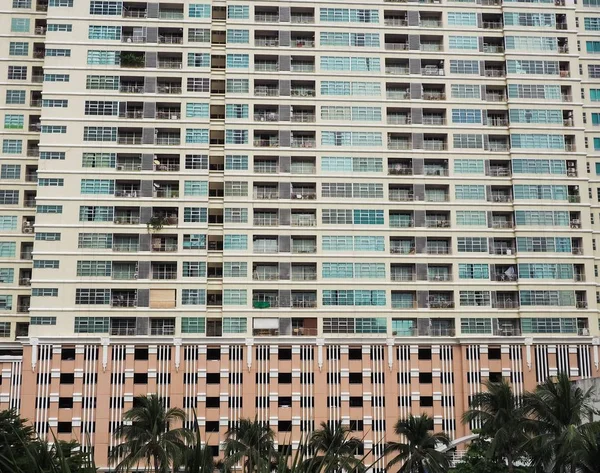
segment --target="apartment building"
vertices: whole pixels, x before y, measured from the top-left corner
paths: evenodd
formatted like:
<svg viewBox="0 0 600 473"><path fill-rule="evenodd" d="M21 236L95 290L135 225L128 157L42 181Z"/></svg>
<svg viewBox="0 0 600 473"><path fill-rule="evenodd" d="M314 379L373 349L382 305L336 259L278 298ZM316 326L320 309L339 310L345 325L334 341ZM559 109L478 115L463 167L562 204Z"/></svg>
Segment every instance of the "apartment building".
<svg viewBox="0 0 600 473"><path fill-rule="evenodd" d="M230 422L255 415L276 429L279 445L294 444L323 420L341 420L365 436L366 447L377 450L397 417L426 411L454 439L470 433L459 419L484 380L510 379L519 393L561 370L583 379L600 376L596 237L600 212L600 1L447 0L338 2L165 0L161 2L101 0L6 0L0 8L0 106L4 115L0 161L0 365L0 407L19 407L43 436L51 429L61 438L91 437L101 466L114 442L109 434L137 395L156 391L191 414L194 407L207 442L215 451Z"/></svg>

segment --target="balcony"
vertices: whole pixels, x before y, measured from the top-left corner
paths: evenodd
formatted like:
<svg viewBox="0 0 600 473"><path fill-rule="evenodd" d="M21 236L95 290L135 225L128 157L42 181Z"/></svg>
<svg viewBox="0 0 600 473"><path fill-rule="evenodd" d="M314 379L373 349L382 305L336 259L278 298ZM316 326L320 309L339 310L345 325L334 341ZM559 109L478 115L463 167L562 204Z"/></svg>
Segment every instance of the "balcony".
<svg viewBox="0 0 600 473"><path fill-rule="evenodd" d="M129 215L125 215L123 216L115 216L113 223L120 225L136 225L140 224L140 217L138 216Z"/></svg>
<svg viewBox="0 0 600 473"><path fill-rule="evenodd" d="M388 149L393 150L408 150L412 149L412 142L409 140L396 140L390 139L392 140L388 140Z"/></svg>
<svg viewBox="0 0 600 473"><path fill-rule="evenodd" d="M315 22L315 18L314 15L308 14L291 14L290 19L291 23L304 24L311 24Z"/></svg>
<svg viewBox="0 0 600 473"><path fill-rule="evenodd" d="M503 25L502 21L483 21L481 26L485 29L502 29Z"/></svg>
<svg viewBox="0 0 600 473"><path fill-rule="evenodd" d="M279 147L279 139L274 137L270 138L262 138L254 139L254 146L257 147Z"/></svg>
<svg viewBox="0 0 600 473"><path fill-rule="evenodd" d="M444 69L436 66L427 66L422 68L421 69L421 75L430 76L443 76L446 74L445 73Z"/></svg>
<svg viewBox="0 0 600 473"><path fill-rule="evenodd" d="M414 201L414 194L410 191L390 190L389 196L389 200L391 201L400 202L410 202Z"/></svg>
<svg viewBox="0 0 600 473"><path fill-rule="evenodd" d="M274 87L258 86L254 88L254 95L258 97L267 97L271 96L274 97L279 96L279 88Z"/></svg>
<svg viewBox="0 0 600 473"><path fill-rule="evenodd" d="M445 255L450 254L450 247L448 246L429 246L429 244L426 248L426 254L441 255ZM449 222L448 225L446 226L449 226ZM444 224L446 223L445 221Z"/></svg>
<svg viewBox="0 0 600 473"><path fill-rule="evenodd" d="M121 84L119 90L120 92L125 93L143 93L144 91L144 87L143 83L139 83L137 84Z"/></svg>
<svg viewBox="0 0 600 473"><path fill-rule="evenodd" d="M317 219L314 215L310 216L304 215L292 215L291 220L291 226L302 227L311 227L316 226Z"/></svg>
<svg viewBox="0 0 600 473"><path fill-rule="evenodd" d="M261 200L275 200L279 199L279 193L278 188L274 187L272 188L255 188L253 195L254 199Z"/></svg>
<svg viewBox="0 0 600 473"><path fill-rule="evenodd" d="M509 298L510 299L501 299L494 301L492 301L492 308L501 309L518 309L519 307L519 301L517 300L513 300Z"/></svg>
<svg viewBox="0 0 600 473"><path fill-rule="evenodd" d="M276 215L274 216L268 216L254 217L253 222L254 226L278 226L279 224L279 219Z"/></svg>
<svg viewBox="0 0 600 473"><path fill-rule="evenodd" d="M173 134L163 134L158 133L155 138L155 144L161 146L179 146L181 143L181 139L179 135Z"/></svg>
<svg viewBox="0 0 600 473"><path fill-rule="evenodd" d="M129 133L120 133L117 138L117 144L133 145L137 145L142 144L142 136L141 134Z"/></svg>
<svg viewBox="0 0 600 473"><path fill-rule="evenodd" d="M161 44L183 44L183 37L180 35L166 34L164 35L159 35L158 42Z"/></svg>
<svg viewBox="0 0 600 473"><path fill-rule="evenodd" d="M254 18L255 22L270 23L275 23L279 22L279 14L277 13L256 13Z"/></svg>
<svg viewBox="0 0 600 473"><path fill-rule="evenodd" d="M505 77L507 72L503 69L495 68L485 68L484 71L484 75L487 77L497 77L495 78L501 77Z"/></svg>
<svg viewBox="0 0 600 473"><path fill-rule="evenodd" d="M299 138L292 137L291 142L291 147L294 148L315 148L316 146L316 139L307 137L297 137Z"/></svg>
<svg viewBox="0 0 600 473"><path fill-rule="evenodd" d="M455 306L455 302L449 299L430 299L428 303L428 307L431 309L453 309Z"/></svg>
<svg viewBox="0 0 600 473"><path fill-rule="evenodd" d="M182 67L182 62L181 60L173 59L160 59L162 60L158 60L158 62L157 67L161 69L181 69Z"/></svg>
<svg viewBox="0 0 600 473"><path fill-rule="evenodd" d="M292 87L291 90L291 96L298 97L314 97L315 95L315 89L299 87Z"/></svg>
<svg viewBox="0 0 600 473"><path fill-rule="evenodd" d="M292 122L303 123L310 123L315 122L316 117L314 113L300 112L296 113L291 114L291 120Z"/></svg>
<svg viewBox="0 0 600 473"><path fill-rule="evenodd" d="M125 293L116 293L112 295L111 304L112 307L127 308L133 308L137 307L137 295L133 292L129 292Z"/></svg>
<svg viewBox="0 0 600 473"><path fill-rule="evenodd" d="M175 84L170 84L166 83L164 84L158 84L157 87L157 93L166 94L180 94L182 93L182 89L181 85Z"/></svg>

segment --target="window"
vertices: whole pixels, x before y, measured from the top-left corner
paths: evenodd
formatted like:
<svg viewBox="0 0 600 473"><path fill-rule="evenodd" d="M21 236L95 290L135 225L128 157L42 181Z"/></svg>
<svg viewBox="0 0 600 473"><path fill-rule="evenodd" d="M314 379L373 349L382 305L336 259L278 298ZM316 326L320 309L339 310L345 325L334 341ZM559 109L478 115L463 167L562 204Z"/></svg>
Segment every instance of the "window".
<svg viewBox="0 0 600 473"><path fill-rule="evenodd" d="M459 263L459 279L489 279L489 267L487 264L475 263Z"/></svg>
<svg viewBox="0 0 600 473"><path fill-rule="evenodd" d="M572 318L521 318L521 328L523 333L577 333L577 326L576 319Z"/></svg>
<svg viewBox="0 0 600 473"><path fill-rule="evenodd" d="M58 289L56 288L33 288L31 293L32 297L58 297Z"/></svg>
<svg viewBox="0 0 600 473"><path fill-rule="evenodd" d="M227 19L249 19L249 5L229 5L227 8Z"/></svg>
<svg viewBox="0 0 600 473"><path fill-rule="evenodd" d="M224 237L224 250L247 250L248 243L247 239L248 239L247 235L231 234L226 234Z"/></svg>
<svg viewBox="0 0 600 473"><path fill-rule="evenodd" d="M45 108L67 108L68 106L68 100L64 99L43 99L42 102L42 107Z"/></svg>
<svg viewBox="0 0 600 473"><path fill-rule="evenodd" d="M121 27L119 26L89 25L88 30L88 38L91 40L121 40ZM89 57L89 51L88 53L88 59Z"/></svg>
<svg viewBox="0 0 600 473"><path fill-rule="evenodd" d="M244 317L224 317L222 325L222 334L243 334L247 333L247 319Z"/></svg>
<svg viewBox="0 0 600 473"><path fill-rule="evenodd" d="M0 215L0 230L16 230L17 228L17 216L8 216Z"/></svg>
<svg viewBox="0 0 600 473"><path fill-rule="evenodd" d="M226 92L231 93L236 93L240 94L249 92L249 79L226 79Z"/></svg>
<svg viewBox="0 0 600 473"><path fill-rule="evenodd" d="M600 17L596 17L592 18L587 17L585 18L584 19L584 26L585 30L590 31L600 31Z"/></svg>
<svg viewBox="0 0 600 473"><path fill-rule="evenodd" d="M34 260L33 265L34 268L45 269L59 269L60 264L58 260Z"/></svg>
<svg viewBox="0 0 600 473"><path fill-rule="evenodd" d="M208 181L184 181L184 196L208 196Z"/></svg>
<svg viewBox="0 0 600 473"><path fill-rule="evenodd" d="M456 211L456 217L457 225L462 226L487 226L487 220L485 211Z"/></svg>
<svg viewBox="0 0 600 473"><path fill-rule="evenodd" d="M210 29L190 28L188 30L188 42L204 42L206 43L211 41L210 33Z"/></svg>
<svg viewBox="0 0 600 473"><path fill-rule="evenodd" d="M450 60L450 72L456 74L479 74L479 62L471 60Z"/></svg>
<svg viewBox="0 0 600 473"><path fill-rule="evenodd" d="M560 70L558 61L547 61L525 60L507 60L507 72L515 74L554 75L558 75Z"/></svg>
<svg viewBox="0 0 600 473"><path fill-rule="evenodd" d="M224 208L224 223L248 223L248 209L244 208Z"/></svg>
<svg viewBox="0 0 600 473"><path fill-rule="evenodd" d="M79 216L79 220L83 222L101 221L106 222L114 220L114 208L105 206L80 206Z"/></svg>
<svg viewBox="0 0 600 473"><path fill-rule="evenodd" d="M190 249L206 249L206 235L202 234L184 234L183 243L183 250Z"/></svg>
<svg viewBox="0 0 600 473"><path fill-rule="evenodd" d="M81 194L114 194L114 180L88 179L81 179Z"/></svg>
<svg viewBox="0 0 600 473"><path fill-rule="evenodd" d="M49 6L52 7L73 7L73 0L49 0Z"/></svg>
<svg viewBox="0 0 600 473"><path fill-rule="evenodd" d="M122 13L122 1L112 1L94 0L90 0L90 15L101 15L120 16Z"/></svg>
<svg viewBox="0 0 600 473"><path fill-rule="evenodd" d="M45 52L45 56L48 57L70 57L71 55L71 50L69 49L46 49Z"/></svg>
<svg viewBox="0 0 600 473"><path fill-rule="evenodd" d="M60 241L61 239L61 234L59 233L45 232L36 232L35 235L35 240L38 241Z"/></svg>
<svg viewBox="0 0 600 473"><path fill-rule="evenodd" d="M225 131L225 144L248 144L248 130L238 129L229 129Z"/></svg>
<svg viewBox="0 0 600 473"><path fill-rule="evenodd" d="M481 95L481 89L479 85L463 84L451 84L451 97L454 98L479 99L480 99Z"/></svg>
<svg viewBox="0 0 600 473"><path fill-rule="evenodd" d="M112 261L99 261L93 260L89 261L83 260L85 261L77 261L77 268L76 272L77 276L90 277L94 277L111 276L112 272Z"/></svg>
<svg viewBox="0 0 600 473"><path fill-rule="evenodd" d="M27 67L25 66L8 66L8 80L26 80L27 78Z"/></svg>
<svg viewBox="0 0 600 473"><path fill-rule="evenodd" d="M206 329L206 319L203 317L182 317L181 322L181 333L205 333Z"/></svg>
<svg viewBox="0 0 600 473"><path fill-rule="evenodd" d="M247 289L223 289L223 305L247 305Z"/></svg>
<svg viewBox="0 0 600 473"><path fill-rule="evenodd" d="M515 211L515 220L517 225L546 226L569 226L569 217L568 212L564 211Z"/></svg>
<svg viewBox="0 0 600 473"><path fill-rule="evenodd" d="M186 144L208 144L209 140L209 134L208 129L186 129L186 135L185 139Z"/></svg>
<svg viewBox="0 0 600 473"><path fill-rule="evenodd" d="M51 317L35 316L30 318L30 325L56 325L56 317Z"/></svg>
<svg viewBox="0 0 600 473"><path fill-rule="evenodd" d="M182 289L182 305L206 305L206 291L203 289Z"/></svg>
<svg viewBox="0 0 600 473"><path fill-rule="evenodd" d="M26 9L31 8L31 0L12 0L12 8L17 9Z"/></svg>
<svg viewBox="0 0 600 473"><path fill-rule="evenodd" d="M74 333L108 333L109 329L110 319L107 317L75 317L74 326Z"/></svg>
<svg viewBox="0 0 600 473"><path fill-rule="evenodd" d="M0 242L0 257L15 257L16 253L16 242Z"/></svg>
<svg viewBox="0 0 600 473"><path fill-rule="evenodd" d="M226 104L225 109L225 117L228 118L240 118L238 119L248 118L248 104Z"/></svg>
<svg viewBox="0 0 600 473"><path fill-rule="evenodd" d="M488 243L486 237L457 237L458 252L488 252Z"/></svg>
<svg viewBox="0 0 600 473"><path fill-rule="evenodd" d="M80 233L78 237L78 248L99 249L108 249L112 248L112 234L100 233Z"/></svg>
<svg viewBox="0 0 600 473"><path fill-rule="evenodd" d="M209 118L209 103L186 103L186 118Z"/></svg>
<svg viewBox="0 0 600 473"><path fill-rule="evenodd" d="M29 52L29 44L26 42L10 42L9 45L9 55L12 56L27 56Z"/></svg>
<svg viewBox="0 0 600 473"><path fill-rule="evenodd" d="M248 155L225 155L225 170L248 170ZM241 195L247 195L247 182L246 185L246 191Z"/></svg>
<svg viewBox="0 0 600 473"><path fill-rule="evenodd" d="M5 284L14 282L14 269L12 268L0 268L0 282Z"/></svg>
<svg viewBox="0 0 600 473"><path fill-rule="evenodd" d="M43 160L64 160L65 158L65 153L63 152L42 152L44 151L40 152L40 159Z"/></svg>
<svg viewBox="0 0 600 473"><path fill-rule="evenodd" d="M0 336L1 338L5 338L10 337L11 333L11 323L9 322L0 322Z"/></svg>
<svg viewBox="0 0 600 473"><path fill-rule="evenodd" d="M320 22L342 22L375 23L379 23L379 14L378 10L360 9L325 8L320 8Z"/></svg>
<svg viewBox="0 0 600 473"><path fill-rule="evenodd" d="M0 295L0 310L12 310L12 296L10 295Z"/></svg>
<svg viewBox="0 0 600 473"><path fill-rule="evenodd" d="M187 92L209 92L209 79L199 78L187 78Z"/></svg>
<svg viewBox="0 0 600 473"><path fill-rule="evenodd" d="M206 277L206 262L183 262L182 277Z"/></svg>
<svg viewBox="0 0 600 473"><path fill-rule="evenodd" d="M223 262L223 277L228 278L226 277L237 278L243 278L247 277L247 262Z"/></svg>
<svg viewBox="0 0 600 473"><path fill-rule="evenodd" d="M2 143L2 152L5 154L18 154L22 153L22 140L4 139Z"/></svg>
<svg viewBox="0 0 600 473"><path fill-rule="evenodd" d="M89 75L86 78L86 89L91 90L118 90L119 86L120 80L118 76Z"/></svg>
<svg viewBox="0 0 600 473"><path fill-rule="evenodd" d="M13 165L3 164L0 168L0 179L19 179L21 172L21 165Z"/></svg>
<svg viewBox="0 0 600 473"><path fill-rule="evenodd" d="M5 191L7 190L0 190L0 204L11 205L15 205L19 203L19 191L15 190Z"/></svg>
<svg viewBox="0 0 600 473"><path fill-rule="evenodd" d="M482 124L482 115L481 110L469 109L452 109L452 122L460 124Z"/></svg>
<svg viewBox="0 0 600 473"><path fill-rule="evenodd" d="M75 304L80 305L104 305L110 303L110 289L76 289L76 293Z"/></svg>
<svg viewBox="0 0 600 473"><path fill-rule="evenodd" d="M83 140L86 141L113 141L113 142L117 140L117 127L105 127L85 126L84 131Z"/></svg>
<svg viewBox="0 0 600 473"><path fill-rule="evenodd" d="M189 18L211 18L211 4L189 4Z"/></svg>
<svg viewBox="0 0 600 473"><path fill-rule="evenodd" d="M484 174L484 160L478 159L454 159L454 172L460 174Z"/></svg>
<svg viewBox="0 0 600 473"><path fill-rule="evenodd" d="M7 105L21 105L25 104L25 91L15 90L7 90L6 93L6 98L5 100Z"/></svg>
<svg viewBox="0 0 600 473"><path fill-rule="evenodd" d="M119 107L119 103L115 101L85 101L85 105L84 110L85 115L102 116L114 116L118 115Z"/></svg>
<svg viewBox="0 0 600 473"><path fill-rule="evenodd" d="M208 169L208 155L185 155L185 169L200 170L204 169Z"/></svg>
<svg viewBox="0 0 600 473"><path fill-rule="evenodd" d="M63 206L61 205L38 205L36 209L37 214L38 213L45 214L62 214Z"/></svg>
<svg viewBox="0 0 600 473"><path fill-rule="evenodd" d="M459 291L459 298L461 306L490 306L490 291Z"/></svg>
<svg viewBox="0 0 600 473"><path fill-rule="evenodd" d="M82 167L87 168L114 168L116 165L116 153L82 153Z"/></svg>
<svg viewBox="0 0 600 473"><path fill-rule="evenodd" d="M187 62L189 67L210 67L210 54L206 53L188 53Z"/></svg>
<svg viewBox="0 0 600 473"><path fill-rule="evenodd" d="M249 54L227 54L226 59L226 68L249 68Z"/></svg>
<svg viewBox="0 0 600 473"><path fill-rule="evenodd" d="M52 134L66 134L67 130L67 126L51 125L42 125L41 128L41 133Z"/></svg>
<svg viewBox="0 0 600 473"><path fill-rule="evenodd" d="M322 299L323 306L384 306L386 303L385 291L381 290L323 290Z"/></svg>
<svg viewBox="0 0 600 473"><path fill-rule="evenodd" d="M49 24L51 23L47 24L47 31L52 32L72 32L72 25L70 24Z"/></svg>
<svg viewBox="0 0 600 473"><path fill-rule="evenodd" d="M525 98L555 100L561 100L561 93L560 86L556 85L531 85L509 84L508 87L508 94L509 98Z"/></svg>
<svg viewBox="0 0 600 473"><path fill-rule="evenodd" d="M248 196L248 182L238 181L225 181L224 194L226 196Z"/></svg>
<svg viewBox="0 0 600 473"><path fill-rule="evenodd" d="M519 26L542 27L554 28L556 25L555 14L547 13L504 13L504 24L508 26Z"/></svg>
<svg viewBox="0 0 600 473"><path fill-rule="evenodd" d="M461 318L461 332L465 334L492 334L491 320L483 318Z"/></svg>
<svg viewBox="0 0 600 473"><path fill-rule="evenodd" d="M458 200L485 200L486 196L485 185L455 185L455 198Z"/></svg>
<svg viewBox="0 0 600 473"><path fill-rule="evenodd" d="M454 134L453 139L453 144L454 148L461 149L483 149L483 139L482 135L472 134Z"/></svg>
<svg viewBox="0 0 600 473"><path fill-rule="evenodd" d="M475 51L479 49L478 36L449 36L449 49L454 50L475 50Z"/></svg>
<svg viewBox="0 0 600 473"><path fill-rule="evenodd" d="M447 20L448 26L477 26L477 18L476 13L456 12L448 12L448 16Z"/></svg>
<svg viewBox="0 0 600 473"><path fill-rule="evenodd" d="M65 184L65 180L62 178L55 177L51 178L46 177L42 177L38 179L38 186L43 187L63 187Z"/></svg>
<svg viewBox="0 0 600 473"><path fill-rule="evenodd" d="M195 208L188 207L184 207L184 223L202 223L207 222L207 208L203 208L193 207Z"/></svg>
<svg viewBox="0 0 600 473"><path fill-rule="evenodd" d="M249 44L249 30L231 29L227 29L227 35L226 42L229 44Z"/></svg>

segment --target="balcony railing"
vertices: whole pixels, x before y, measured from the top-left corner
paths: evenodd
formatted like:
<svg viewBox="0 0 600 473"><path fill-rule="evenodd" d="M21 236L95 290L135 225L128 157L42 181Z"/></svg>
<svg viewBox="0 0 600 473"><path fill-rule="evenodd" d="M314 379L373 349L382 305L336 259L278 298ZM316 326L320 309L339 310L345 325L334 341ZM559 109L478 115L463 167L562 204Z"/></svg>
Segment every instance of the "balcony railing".
<svg viewBox="0 0 600 473"><path fill-rule="evenodd" d="M292 14L290 17L291 23L309 24L315 22L315 18L313 15L303 14Z"/></svg>
<svg viewBox="0 0 600 473"><path fill-rule="evenodd" d="M444 255L452 253L449 247L426 247L426 254Z"/></svg>
<svg viewBox="0 0 600 473"><path fill-rule="evenodd" d="M139 119L143 118L143 110L139 109L140 110L127 110L118 114L120 118Z"/></svg>
<svg viewBox="0 0 600 473"><path fill-rule="evenodd" d="M272 138L268 139L254 139L254 146L257 147L278 147L279 145L279 139L277 138Z"/></svg>
<svg viewBox="0 0 600 473"><path fill-rule="evenodd" d="M266 121L275 122L279 120L279 114L276 112L257 112L259 113L254 113L254 120L257 121L264 122Z"/></svg>
<svg viewBox="0 0 600 473"><path fill-rule="evenodd" d="M291 147L296 148L312 148L316 147L316 140L311 138L292 138L291 143Z"/></svg>
<svg viewBox="0 0 600 473"><path fill-rule="evenodd" d="M147 37L146 36L138 35L122 35L121 40L124 43L146 43L147 39Z"/></svg>
<svg viewBox="0 0 600 473"><path fill-rule="evenodd" d="M506 273L502 272L503 273L498 273L494 274L493 279L494 281L503 282L515 282L519 279L518 278L517 274Z"/></svg>
<svg viewBox="0 0 600 473"><path fill-rule="evenodd" d="M393 167L388 167L388 174L391 175L412 175L413 173L413 168L399 165L397 165Z"/></svg>
<svg viewBox="0 0 600 473"><path fill-rule="evenodd" d="M388 115L387 118L387 123L389 124L404 125L408 125L412 124L412 120L411 116L407 115Z"/></svg>
<svg viewBox="0 0 600 473"><path fill-rule="evenodd" d="M181 69L182 67L182 61L174 60L159 60L158 63L158 68L167 69Z"/></svg>
<svg viewBox="0 0 600 473"><path fill-rule="evenodd" d="M157 145L166 146L177 146L181 144L181 140L179 136L157 136L155 140L155 144Z"/></svg>
<svg viewBox="0 0 600 473"><path fill-rule="evenodd" d="M316 218L314 217L296 217L292 216L291 222L291 226L316 226Z"/></svg>
<svg viewBox="0 0 600 473"><path fill-rule="evenodd" d="M177 85L160 85L160 83L157 87L157 93L170 94L181 94L182 92L182 87Z"/></svg>
<svg viewBox="0 0 600 473"><path fill-rule="evenodd" d="M132 307L137 307L137 298L134 297L116 296L111 300L111 306L114 307L129 307L134 308Z"/></svg>
<svg viewBox="0 0 600 473"><path fill-rule="evenodd" d="M385 43L385 49L387 50L408 51L409 47L408 43Z"/></svg>
<svg viewBox="0 0 600 473"><path fill-rule="evenodd" d="M391 246L390 249L390 253L395 254L415 254L416 251L414 246L408 246L410 247L404 246Z"/></svg>
<svg viewBox="0 0 600 473"><path fill-rule="evenodd" d="M432 309L453 309L455 305L454 301L450 300L430 300L428 303L428 307Z"/></svg>
<svg viewBox="0 0 600 473"><path fill-rule="evenodd" d="M412 192L406 191L402 192L396 191L398 192L390 192L389 196L389 200L391 201L402 202L409 202L413 201L415 196Z"/></svg>
<svg viewBox="0 0 600 473"><path fill-rule="evenodd" d="M278 217L255 217L253 220L254 225L257 226L277 226L279 225L279 221Z"/></svg>
<svg viewBox="0 0 600 473"><path fill-rule="evenodd" d="M134 145L141 144L142 142L142 135L119 135L117 138L117 143L119 144Z"/></svg>
<svg viewBox="0 0 600 473"><path fill-rule="evenodd" d="M183 42L183 38L182 36L174 35L160 35L158 39L158 42L162 44L182 44Z"/></svg>
<svg viewBox="0 0 600 473"><path fill-rule="evenodd" d="M262 47L278 47L279 45L279 39L277 38L255 38L255 46Z"/></svg>
<svg viewBox="0 0 600 473"><path fill-rule="evenodd" d="M278 190L275 189L271 190L256 190L255 188L254 193L254 199L267 200L274 200L279 199L279 194Z"/></svg>
<svg viewBox="0 0 600 473"><path fill-rule="evenodd" d="M409 67L395 66L389 66L385 68L385 72L386 74L397 75L408 75L410 72Z"/></svg>
<svg viewBox="0 0 600 473"><path fill-rule="evenodd" d="M501 298L501 300L497 300L492 302L492 307L498 309L515 309L519 308L519 302L518 300L506 299L502 300Z"/></svg>
<svg viewBox="0 0 600 473"><path fill-rule="evenodd" d="M146 18L147 16L147 10L135 9L130 10L124 9L121 15L125 18Z"/></svg>
<svg viewBox="0 0 600 473"><path fill-rule="evenodd" d="M141 197L141 193L140 189L137 189L130 188L126 189L117 189L113 192L115 197L136 198Z"/></svg>
<svg viewBox="0 0 600 473"><path fill-rule="evenodd" d="M121 87L119 88L120 92L125 93L143 93L144 91L144 86L142 85L126 85L124 84L119 86Z"/></svg>
<svg viewBox="0 0 600 473"><path fill-rule="evenodd" d="M279 96L279 90L278 88L274 88L261 86L257 86L254 90L254 95L258 97L277 96Z"/></svg>
<svg viewBox="0 0 600 473"><path fill-rule="evenodd" d="M113 243L112 251L116 252L138 252L140 248L139 243Z"/></svg>
<svg viewBox="0 0 600 473"><path fill-rule="evenodd" d="M392 281L396 281L407 282L416 281L416 274L411 272L411 273L396 272L392 272L391 275L391 279Z"/></svg>
<svg viewBox="0 0 600 473"><path fill-rule="evenodd" d="M315 122L316 117L315 114L311 113L307 113L297 112L298 113L293 113L291 116L291 122L310 123Z"/></svg>
<svg viewBox="0 0 600 473"><path fill-rule="evenodd" d="M301 271L303 272L293 272L292 270L291 276L291 280L296 281L309 281L316 280L317 278L317 273L315 272Z"/></svg>
<svg viewBox="0 0 600 473"><path fill-rule="evenodd" d="M408 20L405 18L385 18L384 21L384 25L387 26L401 26L405 27L408 26Z"/></svg>
<svg viewBox="0 0 600 473"><path fill-rule="evenodd" d="M115 224L126 225L135 225L140 224L140 217L138 216L115 216L114 220L113 220Z"/></svg>
<svg viewBox="0 0 600 473"><path fill-rule="evenodd" d="M279 15L277 14L261 13L256 13L255 16L254 20L257 22L265 22L272 23L279 22Z"/></svg>
<svg viewBox="0 0 600 473"><path fill-rule="evenodd" d="M423 92L423 100L437 101L446 99L446 94L442 92Z"/></svg>
<svg viewBox="0 0 600 473"><path fill-rule="evenodd" d="M315 91L314 89L304 88L292 88L291 91L291 96L308 97L314 97L315 95Z"/></svg>
<svg viewBox="0 0 600 473"><path fill-rule="evenodd" d="M412 149L412 142L408 140L389 140L388 143L388 149L395 150L408 150Z"/></svg>
<svg viewBox="0 0 600 473"><path fill-rule="evenodd" d="M293 39L293 37L291 41L291 45L292 47L303 48L314 48L315 46L315 41L312 39Z"/></svg>
<svg viewBox="0 0 600 473"><path fill-rule="evenodd" d="M497 22L483 21L482 23L482 27L485 29L502 29L503 25L503 23L501 22Z"/></svg>

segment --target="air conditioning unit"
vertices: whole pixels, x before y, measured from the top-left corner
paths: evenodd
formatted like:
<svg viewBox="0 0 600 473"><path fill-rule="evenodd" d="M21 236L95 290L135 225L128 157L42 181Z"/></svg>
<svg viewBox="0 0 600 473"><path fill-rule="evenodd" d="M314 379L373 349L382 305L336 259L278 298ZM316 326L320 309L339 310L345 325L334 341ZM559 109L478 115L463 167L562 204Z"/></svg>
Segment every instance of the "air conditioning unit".
<svg viewBox="0 0 600 473"><path fill-rule="evenodd" d="M34 229L31 227L29 227L25 226L22 230L23 233L29 233L27 234L33 233Z"/></svg>

